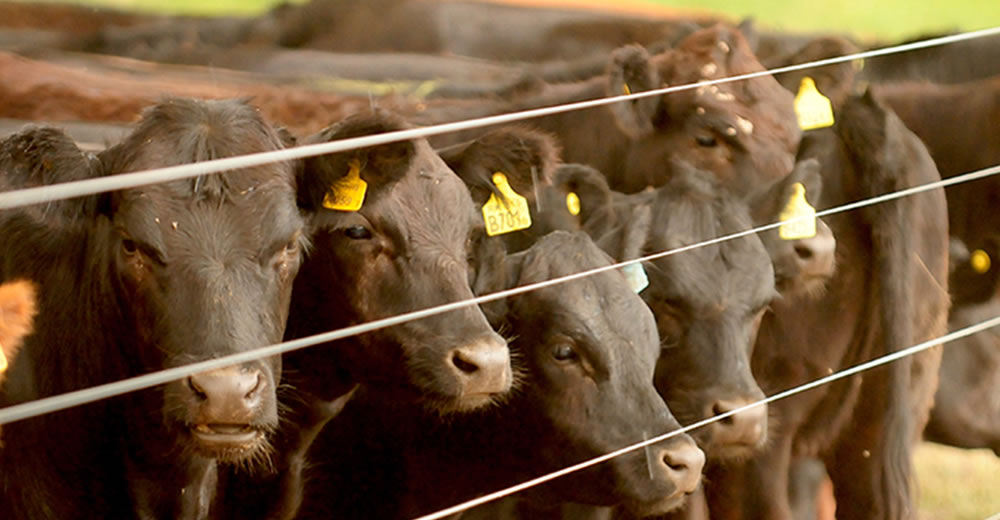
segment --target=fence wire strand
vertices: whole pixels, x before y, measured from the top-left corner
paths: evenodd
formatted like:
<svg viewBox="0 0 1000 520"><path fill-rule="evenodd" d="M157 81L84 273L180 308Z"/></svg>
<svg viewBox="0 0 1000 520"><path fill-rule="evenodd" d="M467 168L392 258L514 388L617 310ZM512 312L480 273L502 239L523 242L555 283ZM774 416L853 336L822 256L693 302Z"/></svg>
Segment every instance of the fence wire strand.
<svg viewBox="0 0 1000 520"><path fill-rule="evenodd" d="M721 78L633 93L454 122L301 146L281 150L238 156L195 163L24 189L0 193L0 210L115 190L131 188L266 164L346 151L453 132L509 123L566 112L602 106L624 101L683 91L705 86L715 85L869 58L981 38L1000 34L1000 27L986 29L887 47L836 57Z"/></svg>

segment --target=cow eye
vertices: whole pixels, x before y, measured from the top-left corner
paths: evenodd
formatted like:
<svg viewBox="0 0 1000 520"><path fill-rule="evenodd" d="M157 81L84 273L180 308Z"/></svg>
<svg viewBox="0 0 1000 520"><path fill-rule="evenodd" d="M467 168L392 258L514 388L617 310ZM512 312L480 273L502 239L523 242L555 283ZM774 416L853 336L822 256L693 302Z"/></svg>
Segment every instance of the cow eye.
<svg viewBox="0 0 1000 520"><path fill-rule="evenodd" d="M344 234L348 237L352 239L370 239L372 235L369 229L364 226L360 225L356 225L348 227L344 230Z"/></svg>
<svg viewBox="0 0 1000 520"><path fill-rule="evenodd" d="M717 145L717 140L712 136L696 136L696 141L699 146L706 147L713 147Z"/></svg>
<svg viewBox="0 0 1000 520"><path fill-rule="evenodd" d="M299 239L296 235L296 237L287 242L284 248L284 253L289 256L293 255L297 253L299 249Z"/></svg>
<svg viewBox="0 0 1000 520"><path fill-rule="evenodd" d="M138 247L135 241L128 238L122 239L122 249L125 254L130 256L136 254L138 251Z"/></svg>
<svg viewBox="0 0 1000 520"><path fill-rule="evenodd" d="M568 344L564 343L560 343L555 345L552 351L553 358L563 362L575 360L578 356L574 349Z"/></svg>

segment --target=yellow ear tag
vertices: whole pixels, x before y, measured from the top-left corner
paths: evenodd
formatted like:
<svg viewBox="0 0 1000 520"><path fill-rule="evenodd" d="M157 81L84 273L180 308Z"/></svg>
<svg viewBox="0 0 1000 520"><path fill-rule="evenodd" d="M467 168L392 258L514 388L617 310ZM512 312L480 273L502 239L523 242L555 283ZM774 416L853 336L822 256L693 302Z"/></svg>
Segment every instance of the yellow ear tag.
<svg viewBox="0 0 1000 520"><path fill-rule="evenodd" d="M2 345L0 345L0 374L4 373L8 367L8 361L2 349Z"/></svg>
<svg viewBox="0 0 1000 520"><path fill-rule="evenodd" d="M342 211L358 211L362 206L368 185L360 176L361 165L357 158L349 163L350 169L347 176L332 184L324 197L323 204L325 208Z"/></svg>
<svg viewBox="0 0 1000 520"><path fill-rule="evenodd" d="M630 95L631 93L631 91L627 83L623 83L623 93L626 95Z"/></svg>
<svg viewBox="0 0 1000 520"><path fill-rule="evenodd" d="M571 215L576 216L581 212L581 204L580 200L578 196L575 192L569 192L566 197L566 203L567 209Z"/></svg>
<svg viewBox="0 0 1000 520"><path fill-rule="evenodd" d="M991 267L991 260L989 255L983 249L977 249L971 254L970 263L973 269L976 273L983 274L989 271Z"/></svg>
<svg viewBox="0 0 1000 520"><path fill-rule="evenodd" d="M807 201L805 197L805 187L800 183L794 183L793 192L787 204L780 214L780 221L784 223L779 227L779 236L785 240L793 240L810 238L816 235L815 210ZM801 220L790 221L801 217Z"/></svg>
<svg viewBox="0 0 1000 520"><path fill-rule="evenodd" d="M509 184L506 176L500 172L493 173L492 180L505 200L506 204L493 193L482 209L485 225L488 236L494 236L528 228L531 226L530 212L527 200L515 192Z"/></svg>
<svg viewBox="0 0 1000 520"><path fill-rule="evenodd" d="M808 130L828 127L834 125L834 117L830 100L818 91L812 78L807 76L802 79L799 90L794 101L794 106L800 128L804 130Z"/></svg>

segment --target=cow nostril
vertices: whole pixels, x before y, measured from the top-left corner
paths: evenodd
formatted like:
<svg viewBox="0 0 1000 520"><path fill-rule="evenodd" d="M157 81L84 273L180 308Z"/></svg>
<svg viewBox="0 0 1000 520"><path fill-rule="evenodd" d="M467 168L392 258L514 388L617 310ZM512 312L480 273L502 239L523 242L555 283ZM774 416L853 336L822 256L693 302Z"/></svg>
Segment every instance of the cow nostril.
<svg viewBox="0 0 1000 520"><path fill-rule="evenodd" d="M794 249L797 256L804 260L808 260L812 258L814 254L811 248L801 245L797 245Z"/></svg>
<svg viewBox="0 0 1000 520"><path fill-rule="evenodd" d="M461 351L455 351L452 356L451 360L454 366L464 373L471 374L479 370L479 366L474 363L462 358Z"/></svg>
<svg viewBox="0 0 1000 520"><path fill-rule="evenodd" d="M244 399L248 400L252 400L256 398L256 394L258 394L260 390L263 385L263 377L261 373L257 372L256 376L256 380L254 386L244 395Z"/></svg>
<svg viewBox="0 0 1000 520"><path fill-rule="evenodd" d="M188 387L195 395L197 397L201 399L206 399L207 395L204 390L204 389L199 386L193 377L188 377L186 381Z"/></svg>
<svg viewBox="0 0 1000 520"><path fill-rule="evenodd" d="M721 403L715 403L712 408L713 415L718 416L728 412L733 409L726 406ZM726 417L719 420L720 423L728 425L732 425L734 423L734 419L735 415L731 415Z"/></svg>

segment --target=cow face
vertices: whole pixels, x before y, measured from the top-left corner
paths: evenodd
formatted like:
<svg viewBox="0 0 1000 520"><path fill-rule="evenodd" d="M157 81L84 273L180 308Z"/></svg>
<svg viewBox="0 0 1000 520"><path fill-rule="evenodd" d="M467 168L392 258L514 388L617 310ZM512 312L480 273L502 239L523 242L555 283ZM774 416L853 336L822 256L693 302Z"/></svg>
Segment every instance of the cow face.
<svg viewBox="0 0 1000 520"><path fill-rule="evenodd" d="M662 349L656 372L656 386L683 425L724 413L764 397L750 370L749 357L760 320L775 295L772 262L757 236L748 236L672 255L645 263L650 286L641 293L656 318ZM626 233L623 257L630 257L677 248L750 228L751 222L746 205L723 192L702 173L690 170L646 197L649 208L648 217L636 218ZM766 433L766 408L758 407L696 431L695 436L711 458L725 457L755 449L763 443ZM637 252L629 253L630 243L640 244Z"/></svg>
<svg viewBox="0 0 1000 520"><path fill-rule="evenodd" d="M469 259L484 233L484 225L463 184L423 139L347 153L324 156L305 161L300 202L315 212L312 218L314 250L297 281L290 334L299 335L328 330L334 326L365 322L473 297L469 282ZM351 341L301 354L320 356L295 367L313 381L328 379L332 370L347 371L352 379L369 383L375 391L400 391L440 412L463 411L483 406L510 388L512 379L507 343L491 329L480 309L471 307L372 332ZM310 139L317 142L400 129L404 123L386 113L349 118ZM364 202L357 211L341 211L323 206L332 187L353 170L368 184Z"/></svg>
<svg viewBox="0 0 1000 520"><path fill-rule="evenodd" d="M671 159L680 160L713 174L727 187L742 193L785 176L791 171L800 135L793 108L793 97L770 76L682 91L612 105L611 110L620 127L632 140L624 165L626 176L616 187L628 192L638 191L649 185L658 186L675 174ZM764 70L737 29L719 25L696 32L685 39L675 48L653 58L640 46L623 47L613 53L609 71L608 94L634 93L670 85L679 85Z"/></svg>
<svg viewBox="0 0 1000 520"><path fill-rule="evenodd" d="M298 269L304 240L304 222L295 203L294 171L288 163L279 163L128 190L111 195L106 214L114 230L110 253L123 287L125 303L135 316L144 350L137 355L148 370L177 366L227 355L281 341L284 330L293 279ZM192 376L165 386L164 421L200 453L224 461L242 461L263 453L267 432L277 426L276 388L280 375L280 358L272 358ZM102 153L100 159L112 174L278 149L282 146L278 136L259 116L255 109L240 101L201 101L174 99L152 107L126 140Z"/></svg>
<svg viewBox="0 0 1000 520"><path fill-rule="evenodd" d="M540 471L561 468L679 428L652 383L659 347L653 316L620 272L606 272L512 298L508 318L525 366L524 400L532 404L526 414L537 414L540 434L532 443L539 448L537 459L546 465ZM594 504L622 503L638 516L666 513L697 487L705 456L688 436L682 435L614 459L599 466L553 482L562 499ZM545 237L513 260L515 285L524 285L610 264L611 260L583 233L555 232Z"/></svg>

